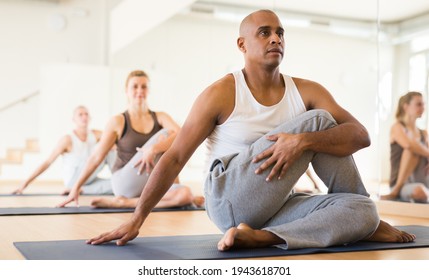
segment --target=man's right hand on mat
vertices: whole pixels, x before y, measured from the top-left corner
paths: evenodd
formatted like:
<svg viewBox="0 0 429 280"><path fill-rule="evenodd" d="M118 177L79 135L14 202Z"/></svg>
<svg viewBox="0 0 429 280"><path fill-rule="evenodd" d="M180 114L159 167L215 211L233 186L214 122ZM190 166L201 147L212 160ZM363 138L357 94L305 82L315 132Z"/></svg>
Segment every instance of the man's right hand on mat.
<svg viewBox="0 0 429 280"><path fill-rule="evenodd" d="M87 244L96 245L108 242L113 240L117 240L116 243L119 247L125 245L128 241L132 240L138 236L141 224L132 220L131 220L119 226L117 229L104 233L96 237L90 239L86 241Z"/></svg>

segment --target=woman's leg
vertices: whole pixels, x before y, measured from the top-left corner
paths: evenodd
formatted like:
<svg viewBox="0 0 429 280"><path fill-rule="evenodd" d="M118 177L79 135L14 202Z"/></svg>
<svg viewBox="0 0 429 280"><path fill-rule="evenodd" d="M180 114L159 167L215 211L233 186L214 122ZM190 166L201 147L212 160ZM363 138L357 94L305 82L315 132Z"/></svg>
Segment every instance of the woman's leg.
<svg viewBox="0 0 429 280"><path fill-rule="evenodd" d="M424 203L428 203L429 193L428 189L426 187L423 183L408 183L404 184L400 191L399 197L401 201L410 202Z"/></svg>
<svg viewBox="0 0 429 280"><path fill-rule="evenodd" d="M138 174L138 167L134 167L142 157L143 153L141 150L136 152L136 153L128 163L120 169L112 174L112 187L114 195L122 197L131 198L139 197L143 189L146 184L149 177L149 173L143 172L142 174ZM163 137L168 134L168 129L162 129L151 138L143 147L148 147L158 142L160 137ZM158 155L155 161L156 163L161 155Z"/></svg>
<svg viewBox="0 0 429 280"><path fill-rule="evenodd" d="M108 179L97 178L94 180L89 184L82 186L82 194L88 194L95 195L93 194L105 195L109 195L113 194L112 190L111 181L112 180Z"/></svg>
<svg viewBox="0 0 429 280"><path fill-rule="evenodd" d="M414 171L419 163L420 157L416 155L410 151L405 148L401 157L399 169L398 176L397 180L395 184L391 189L391 191L388 195L384 195L379 198L385 200L392 200L397 199L400 195L401 189L407 181Z"/></svg>
<svg viewBox="0 0 429 280"><path fill-rule="evenodd" d="M201 208L204 204L204 197L200 196L193 196L191 191L189 187L178 184L173 184L171 188L167 192L161 199L155 207L156 208L164 208L179 207L193 204ZM139 197L133 198L127 198L122 196L118 196L113 198L97 198L91 201L91 206L98 208L135 208L137 205Z"/></svg>
<svg viewBox="0 0 429 280"><path fill-rule="evenodd" d="M122 168L114 173L111 178L113 192L116 198L97 198L92 201L92 206L102 208L132 208L136 207L138 199L140 196L142 191L148 180L150 174L144 172L140 174L137 173L138 169L135 165L142 157L144 151L138 151L128 163ZM204 202L204 198L200 197L194 197L191 192L190 188L179 184L178 178L176 178L175 183L156 206L156 208L177 207L193 203L200 207ZM169 134L167 129L163 129L153 136L143 147L148 147L155 144L162 137L164 137ZM154 162L158 161L161 155L160 154Z"/></svg>

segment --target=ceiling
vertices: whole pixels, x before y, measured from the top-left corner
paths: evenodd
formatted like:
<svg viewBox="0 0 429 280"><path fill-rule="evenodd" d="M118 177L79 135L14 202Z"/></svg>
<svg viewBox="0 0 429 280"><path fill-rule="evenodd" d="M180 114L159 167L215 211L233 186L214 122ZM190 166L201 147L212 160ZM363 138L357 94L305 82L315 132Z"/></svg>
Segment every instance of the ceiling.
<svg viewBox="0 0 429 280"><path fill-rule="evenodd" d="M134 40L147 30L161 23L167 18L177 14L192 14L200 16L209 16L225 20L241 21L244 16L253 11L260 9L271 9L277 12L287 26L322 29L327 31L349 36L371 39L375 38L375 26L379 26L385 40L396 44L424 34L429 36L429 0L185 0L180 1L174 0L161 0L153 2L152 0L101 0L106 2L111 11L110 37L111 41L119 44L118 49ZM49 3L53 5L60 5L73 2L78 3L84 0L0 0L5 1L27 3ZM118 30L117 35L113 34L113 30ZM114 52L116 48L112 47L110 51ZM123 26L127 23L133 27ZM381 25L376 24L379 18ZM130 29L136 32L130 34ZM117 38L127 36L128 38Z"/></svg>
<svg viewBox="0 0 429 280"><path fill-rule="evenodd" d="M317 15L348 19L377 21L377 1L373 0L201 0L196 3L217 4L249 8L253 9L266 8L277 10L283 10L287 12L296 12ZM411 18L422 14L429 13L429 0L379 0L379 13L381 22L397 22Z"/></svg>
<svg viewBox="0 0 429 280"><path fill-rule="evenodd" d="M194 3L208 5L233 7L252 10L267 8L284 12L293 12L317 16L330 17L366 21L376 21L378 14L382 22L395 23L425 14L429 14L429 0L334 0L196 0ZM60 4L64 2L70 2L76 0L12 0L23 2L40 2ZM124 0L105 0L113 7ZM157 4L162 5L163 0L159 0ZM11 0L0 0L6 2Z"/></svg>
<svg viewBox="0 0 429 280"><path fill-rule="evenodd" d="M373 21L377 20L378 8L381 22L399 22L405 20L424 14L429 14L429 0L334 0L197 0L196 3L200 3L243 8L255 10L265 8L287 12L296 12L306 14L357 20ZM76 1L74 0L0 0L1 1L43 2L60 4L64 2ZM124 0L105 0L113 6ZM163 0L159 0L157 4L162 4Z"/></svg>

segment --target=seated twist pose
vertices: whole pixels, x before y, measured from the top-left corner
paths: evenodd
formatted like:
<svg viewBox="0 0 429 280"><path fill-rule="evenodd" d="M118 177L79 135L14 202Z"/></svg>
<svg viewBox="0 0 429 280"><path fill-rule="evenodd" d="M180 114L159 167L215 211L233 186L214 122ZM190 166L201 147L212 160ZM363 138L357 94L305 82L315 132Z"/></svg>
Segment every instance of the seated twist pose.
<svg viewBox="0 0 429 280"><path fill-rule="evenodd" d="M85 165L86 161L89 157L100 139L102 132L98 130L89 129L90 116L87 108L83 106L79 106L74 109L73 116L74 128L72 132L61 137L57 144L52 151L48 158L38 166L32 174L24 181L20 187L13 192L15 194L22 194L25 189L39 176L48 169L61 154L63 162L63 180L65 188L62 194L68 194L71 188L76 182ZM105 164L112 166L116 156L116 150L110 150L102 159L99 164L83 183L80 191L84 194L112 194L112 191L110 179L104 179L97 177Z"/></svg>
<svg viewBox="0 0 429 280"><path fill-rule="evenodd" d="M391 193L381 196L381 199L393 200L398 199L409 202L412 201L422 203L428 203L429 199L429 178L427 169L428 165L429 151L428 145L427 132L418 128L416 124L416 120L421 117L424 111L424 101L421 93L417 92L409 92L401 97L398 103L398 107L396 113L396 121L392 126L390 132L390 161L391 165L390 182Z"/></svg>
<svg viewBox="0 0 429 280"><path fill-rule="evenodd" d="M63 207L74 200L77 205L80 190L83 184L112 147L116 144L117 152L117 157L113 167L111 180L114 198L98 198L91 201L92 206L106 208L132 208L136 206L139 197L145 187L149 175L163 153L168 150L179 128L175 121L167 114L163 112L155 112L149 109L147 102L149 78L146 73L139 69L130 73L126 81L126 92L128 99L128 107L125 112L111 118L101 136L100 144L92 154L79 178L73 187L67 199L57 206ZM198 206L204 205L204 198L200 196L194 197L189 187L180 184L177 176L168 191L164 191L163 197L156 206L161 207L171 207L182 206L194 203Z"/></svg>
<svg viewBox="0 0 429 280"><path fill-rule="evenodd" d="M286 249L313 247L323 247L365 240L388 242L409 242L415 239L414 235L399 230L380 220L374 204L369 198L351 155L356 151L369 145L370 141L366 129L349 113L337 104L326 89L314 82L281 74L279 68L284 53L284 30L276 14L268 10L260 10L245 17L240 26L240 33L237 44L245 59L244 69L227 75L208 87L196 100L185 123L171 147L159 161L141 195L136 209L131 219L117 228L88 240L88 244L98 244L116 239L116 245L123 245L135 238L151 210L158 202L192 154L205 139L208 148L207 175L205 186L206 209L210 218L225 234L218 244L218 250L227 250L237 247L254 247L277 246ZM306 170L310 162L317 174L328 188L328 193L323 195L312 195L292 192L293 185Z"/></svg>

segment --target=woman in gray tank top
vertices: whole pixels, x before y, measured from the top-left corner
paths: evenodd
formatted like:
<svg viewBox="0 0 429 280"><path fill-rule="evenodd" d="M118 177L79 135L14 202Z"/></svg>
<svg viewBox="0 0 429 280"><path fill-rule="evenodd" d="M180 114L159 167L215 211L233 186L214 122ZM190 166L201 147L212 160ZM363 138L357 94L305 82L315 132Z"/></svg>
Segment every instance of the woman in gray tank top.
<svg viewBox="0 0 429 280"><path fill-rule="evenodd" d="M63 207L74 200L77 205L81 188L86 179L108 152L116 143L117 153L117 158L113 168L113 172L111 180L114 198L97 198L92 201L93 207L122 208L131 208L135 207L153 168L161 156L171 145L179 129L178 124L167 114L163 112L154 112L149 109L147 102L149 78L146 73L138 69L129 74L125 84L126 94L128 98L128 107L124 113L113 116L108 123L101 137L99 146L90 157L77 182L73 187L67 199L57 206ZM194 197L189 187L180 184L177 177L170 189L162 198L157 206L161 208L182 206L193 203L200 207L204 202L204 197Z"/></svg>
<svg viewBox="0 0 429 280"><path fill-rule="evenodd" d="M416 124L416 120L421 117L424 111L424 103L421 92L409 92L401 97L398 103L398 107L396 113L396 122L392 125L390 133L390 144L391 150L390 159L391 167L390 182L391 192L386 195L382 195L381 199L411 201L423 203L427 203L429 197L427 167L429 155L429 151L427 143L427 132L418 128Z"/></svg>

